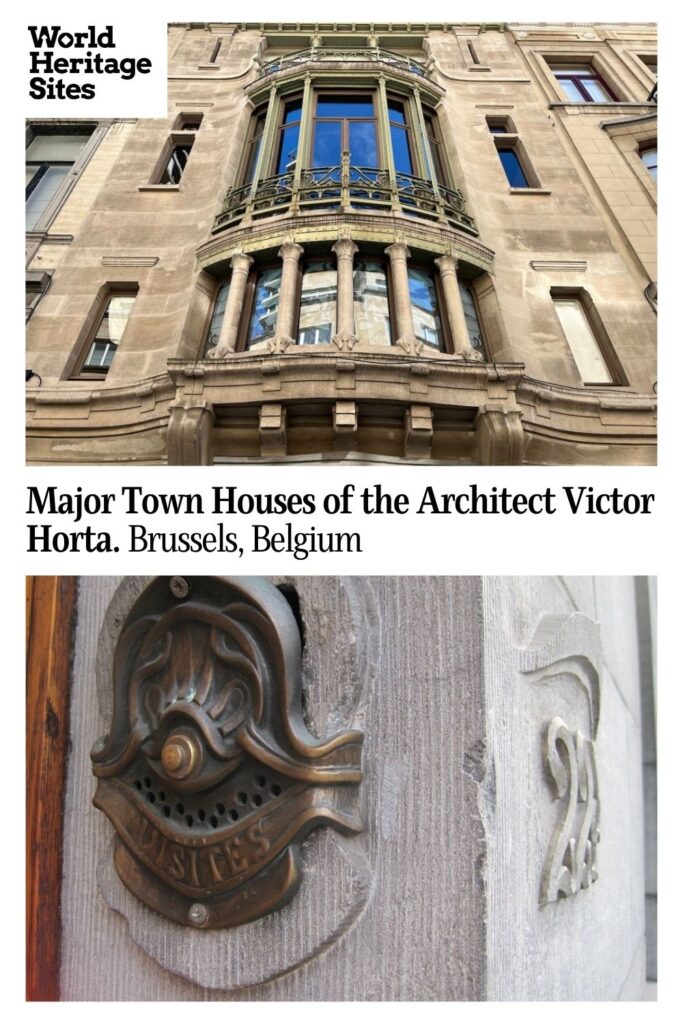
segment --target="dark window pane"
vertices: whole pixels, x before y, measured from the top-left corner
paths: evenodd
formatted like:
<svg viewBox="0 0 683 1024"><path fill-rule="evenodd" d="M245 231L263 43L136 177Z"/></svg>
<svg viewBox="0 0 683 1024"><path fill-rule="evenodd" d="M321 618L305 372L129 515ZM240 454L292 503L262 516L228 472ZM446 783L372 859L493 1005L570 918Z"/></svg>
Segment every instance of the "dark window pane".
<svg viewBox="0 0 683 1024"><path fill-rule="evenodd" d="M430 141L430 150L435 169L436 176L439 183L447 186L448 182L445 173L441 157L440 147L432 138Z"/></svg>
<svg viewBox="0 0 683 1024"><path fill-rule="evenodd" d="M287 127L282 130L280 134L280 143L276 168L276 173L281 174L294 169L296 161L300 127L298 123Z"/></svg>
<svg viewBox="0 0 683 1024"><path fill-rule="evenodd" d="M342 123L337 121L317 122L315 129L315 134L313 156L313 167L321 167L338 165L341 161L341 133Z"/></svg>
<svg viewBox="0 0 683 1024"><path fill-rule="evenodd" d="M191 151L191 146L176 146L170 156L161 178L160 183L165 184L178 184L180 181Z"/></svg>
<svg viewBox="0 0 683 1024"><path fill-rule="evenodd" d="M355 333L361 341L377 345L391 345L390 321L386 272L383 264L375 261L359 261L354 269L353 287Z"/></svg>
<svg viewBox="0 0 683 1024"><path fill-rule="evenodd" d="M443 349L443 338L435 287L431 276L426 272L410 266L408 271L413 320L415 335L419 340L439 349Z"/></svg>
<svg viewBox="0 0 683 1024"><path fill-rule="evenodd" d="M405 125L407 123L404 102L397 100L388 99L389 121Z"/></svg>
<svg viewBox="0 0 683 1024"><path fill-rule="evenodd" d="M337 282L336 265L330 261L320 261L306 264L303 273L300 308L299 329L299 344L328 343L335 332L336 316Z"/></svg>
<svg viewBox="0 0 683 1024"><path fill-rule="evenodd" d="M372 96L330 96L322 94L318 97L317 112L319 117L361 118L374 117L374 108Z"/></svg>
<svg viewBox="0 0 683 1024"><path fill-rule="evenodd" d="M378 166L376 135L375 123L364 121L350 121L348 127L350 156L351 162L357 166L370 167L374 168Z"/></svg>
<svg viewBox="0 0 683 1024"><path fill-rule="evenodd" d="M121 340L131 311L135 300L135 295L118 295L110 298L97 330L96 334L82 369L105 374L110 367L119 344Z"/></svg>
<svg viewBox="0 0 683 1024"><path fill-rule="evenodd" d="M260 137L252 143L248 162L245 174L244 183L248 184L253 181L261 146L262 139Z"/></svg>
<svg viewBox="0 0 683 1024"><path fill-rule="evenodd" d="M249 349L265 347L267 340L274 337L279 298L281 274L280 267L261 272L256 285L253 310L250 322L246 346Z"/></svg>
<svg viewBox="0 0 683 1024"><path fill-rule="evenodd" d="M490 131L495 134L503 134L507 132L506 126L501 125L489 125Z"/></svg>
<svg viewBox="0 0 683 1024"><path fill-rule="evenodd" d="M398 172L412 175L414 172L408 139L407 129L402 128L392 124L390 127L392 144L392 149L395 167Z"/></svg>
<svg viewBox="0 0 683 1024"><path fill-rule="evenodd" d="M530 187L524 173L517 155L513 149L499 149L498 153L509 183L511 187L524 188Z"/></svg>

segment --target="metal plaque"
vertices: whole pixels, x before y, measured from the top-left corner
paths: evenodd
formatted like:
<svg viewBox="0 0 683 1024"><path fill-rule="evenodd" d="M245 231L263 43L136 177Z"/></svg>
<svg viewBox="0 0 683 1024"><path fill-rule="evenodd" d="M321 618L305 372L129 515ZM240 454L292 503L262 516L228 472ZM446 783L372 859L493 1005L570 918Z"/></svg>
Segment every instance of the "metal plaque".
<svg viewBox="0 0 683 1024"><path fill-rule="evenodd" d="M279 909L295 895L301 881L300 842L316 826L329 825L347 834L361 831L353 784L359 784L362 732L348 731L318 741L302 720L301 643L297 622L287 601L277 588L264 579L213 577L158 577L142 592L123 625L116 647L112 672L113 714L110 732L96 743L90 755L98 782L93 804L105 812L116 829L115 864L122 881L145 905L177 922L205 929L238 925Z"/></svg>

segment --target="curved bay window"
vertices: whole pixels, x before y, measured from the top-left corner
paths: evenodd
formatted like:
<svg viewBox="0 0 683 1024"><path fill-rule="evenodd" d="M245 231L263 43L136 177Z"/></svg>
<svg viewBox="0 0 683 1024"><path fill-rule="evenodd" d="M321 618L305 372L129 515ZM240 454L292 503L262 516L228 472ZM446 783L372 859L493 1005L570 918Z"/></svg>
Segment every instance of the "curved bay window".
<svg viewBox="0 0 683 1024"><path fill-rule="evenodd" d="M350 89L346 76L341 87L308 79L293 90L290 82L272 91L268 102L255 108L238 186L229 191L214 226L219 230L235 223L288 212L378 210L417 216L476 233L472 218L467 214L462 194L452 187L435 111L426 106L418 87L392 81L389 93L385 79L377 84L363 82Z"/></svg>
<svg viewBox="0 0 683 1024"><path fill-rule="evenodd" d="M432 262L413 262L405 243L394 243L383 253L360 253L353 240L346 238L334 243L332 259L306 253L294 242L285 243L279 254L282 262L254 267L252 258L240 253L232 258L232 279L217 285L206 336L205 355L217 359L242 351L283 351L290 346L331 346L352 339L354 344L369 348L406 348L406 344L422 344L433 350L479 360L485 358L482 331L472 290L456 275L457 261L453 256L438 257Z"/></svg>

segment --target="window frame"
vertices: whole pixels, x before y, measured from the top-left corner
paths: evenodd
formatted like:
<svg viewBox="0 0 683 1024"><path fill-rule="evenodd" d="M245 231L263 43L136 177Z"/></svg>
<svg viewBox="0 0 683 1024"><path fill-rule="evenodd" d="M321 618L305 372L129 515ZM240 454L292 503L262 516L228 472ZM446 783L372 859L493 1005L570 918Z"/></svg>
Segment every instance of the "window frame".
<svg viewBox="0 0 683 1024"><path fill-rule="evenodd" d="M92 305L75 346L66 366L62 379L78 381L105 381L111 368L110 366L105 373L89 370L84 366L111 299L123 296L137 297L140 287L138 282L126 281L124 282L108 282L101 287ZM128 329L133 310L127 319L122 338Z"/></svg>
<svg viewBox="0 0 683 1024"><path fill-rule="evenodd" d="M165 143L151 175L149 184L162 189L167 188L171 190L180 188L185 177L196 138L196 131L178 131L172 130ZM164 182L162 179L166 171L168 163L174 151L180 147L188 147L189 151L185 166L178 182Z"/></svg>
<svg viewBox="0 0 683 1024"><path fill-rule="evenodd" d="M587 60L584 64L583 60L565 60L550 57L546 58L546 62L565 103L587 103L594 104L617 103L622 102L612 86L604 78L591 59ZM566 93L558 75L565 66L569 69L584 66L589 73L584 74L567 72L563 77L571 79L577 90L582 96L581 100L571 99ZM596 81L605 91L610 98L608 101L594 99L581 83L582 78Z"/></svg>
<svg viewBox="0 0 683 1024"><path fill-rule="evenodd" d="M76 135L84 137L84 144L74 161L29 161L47 169L51 166L71 166L71 173L67 174L57 188L43 212L31 228L26 228L26 233L45 233L57 216L105 134L110 122L89 120L67 120L58 122L37 118L26 121L26 151L38 135ZM43 176L34 175L26 187L25 199L29 198Z"/></svg>
<svg viewBox="0 0 683 1024"><path fill-rule="evenodd" d="M425 142L429 149L429 155L432 161L434 160L433 151L430 144L432 137L429 133L427 123L428 119L433 125L435 130L433 138L437 146L437 151L445 181L440 183L436 165L434 168L438 184L450 189L455 188L454 179L451 171L442 130L438 113L422 103L421 107L425 130Z"/></svg>
<svg viewBox="0 0 683 1024"><path fill-rule="evenodd" d="M243 148L239 170L236 179L236 187L244 187L255 184L258 162L266 131L269 103L265 102L260 103L251 110L247 140ZM247 178L255 141L260 137L260 145L254 166L254 173L251 178ZM256 136L256 131L261 115L263 115L263 129L260 136Z"/></svg>
<svg viewBox="0 0 683 1024"><path fill-rule="evenodd" d="M316 125L320 122L330 123L342 121L342 131L340 143L340 166L343 152L351 150L348 144L348 121L371 121L375 126L375 134L378 162L379 170L388 163L388 154L384 154L384 147L381 129L381 112L379 107L380 90L377 84L373 83L366 86L340 88L328 85L313 88L310 122L311 126L308 153L308 161L307 168L316 170L313 160L316 132ZM373 104L373 118L365 116L356 118L340 117L318 118L317 113L317 106L319 98L324 95L343 96L354 96L371 95ZM354 165L352 160L352 166L367 166L358 164Z"/></svg>
<svg viewBox="0 0 683 1024"><path fill-rule="evenodd" d="M579 302L586 317L592 335L612 380L600 382L581 381L584 387L604 388L629 386L629 382L600 315L589 292L583 286L552 286L549 290L554 312L561 335L574 361L579 377L582 376L568 338L559 317L555 303L555 299L572 299Z"/></svg>
<svg viewBox="0 0 683 1024"><path fill-rule="evenodd" d="M499 162L506 181L511 192L525 192L543 187L536 173L513 120L509 115L486 115L485 120L495 148L498 154ZM527 182L526 186L516 186L511 184L499 152L505 150L512 150L518 161L523 174Z"/></svg>
<svg viewBox="0 0 683 1024"><path fill-rule="evenodd" d="M405 130L411 162L413 167L410 177L422 178L422 169L416 142L416 134L410 97L388 90L386 94L387 110L387 124L389 132L389 139L391 146L391 154L394 171L397 176L406 174L407 172L396 170L393 147L393 140L391 136L391 112L389 108L389 102L399 102L403 105L405 120ZM378 156L383 157L381 139L378 148ZM384 159L388 164L388 154ZM418 123L418 132L420 127Z"/></svg>

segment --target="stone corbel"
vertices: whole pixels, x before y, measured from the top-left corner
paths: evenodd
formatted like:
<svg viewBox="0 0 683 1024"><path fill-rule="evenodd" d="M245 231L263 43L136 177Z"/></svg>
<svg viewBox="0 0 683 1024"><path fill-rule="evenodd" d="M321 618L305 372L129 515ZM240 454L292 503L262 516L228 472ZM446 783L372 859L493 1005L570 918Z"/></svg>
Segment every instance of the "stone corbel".
<svg viewBox="0 0 683 1024"><path fill-rule="evenodd" d="M433 436L433 428L431 406L414 404L406 410L404 428L404 448L406 457L419 458L429 458L431 454L431 448Z"/></svg>
<svg viewBox="0 0 683 1024"><path fill-rule="evenodd" d="M520 410L479 409L475 422L475 426L479 456L479 465L518 465L522 463L524 447L524 434Z"/></svg>
<svg viewBox="0 0 683 1024"><path fill-rule="evenodd" d="M339 400L334 403L333 412L334 445L335 451L349 451L357 448L358 438L358 423L357 406L354 401Z"/></svg>
<svg viewBox="0 0 683 1024"><path fill-rule="evenodd" d="M187 406L177 402L171 406L169 424L167 432L167 459L169 465L209 465L211 432L215 418L212 405L206 401L194 406Z"/></svg>
<svg viewBox="0 0 683 1024"><path fill-rule="evenodd" d="M286 455L286 407L280 403L266 403L261 406L259 422L259 431L261 454L266 456L281 455Z"/></svg>

